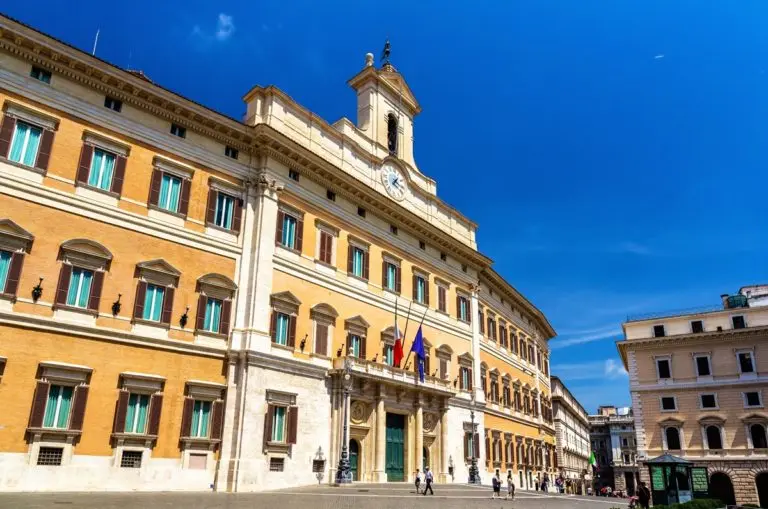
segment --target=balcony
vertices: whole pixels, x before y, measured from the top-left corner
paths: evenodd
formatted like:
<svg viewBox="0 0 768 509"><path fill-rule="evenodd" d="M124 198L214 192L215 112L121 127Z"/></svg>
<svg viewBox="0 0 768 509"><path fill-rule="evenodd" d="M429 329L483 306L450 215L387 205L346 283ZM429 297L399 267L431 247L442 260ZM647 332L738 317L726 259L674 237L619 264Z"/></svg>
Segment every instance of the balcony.
<svg viewBox="0 0 768 509"><path fill-rule="evenodd" d="M358 359L354 357L346 357L350 362L352 374L358 377L406 389L416 389L439 396L452 397L456 395L458 390L454 389L452 381L426 375L424 382L420 381L417 373L408 370L366 360ZM338 357L333 360L333 369L340 371L344 369L345 357Z"/></svg>

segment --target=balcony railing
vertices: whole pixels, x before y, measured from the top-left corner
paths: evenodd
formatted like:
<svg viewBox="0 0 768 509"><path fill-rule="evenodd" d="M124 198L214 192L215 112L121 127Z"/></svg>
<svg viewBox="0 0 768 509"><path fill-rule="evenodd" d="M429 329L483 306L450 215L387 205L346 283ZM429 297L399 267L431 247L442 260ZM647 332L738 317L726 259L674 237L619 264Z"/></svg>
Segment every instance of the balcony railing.
<svg viewBox="0 0 768 509"><path fill-rule="evenodd" d="M723 311L724 309L722 304L716 305L695 307L672 310L653 312L649 313L628 315L626 321L629 322L663 318L687 315L691 315L712 312Z"/></svg>
<svg viewBox="0 0 768 509"><path fill-rule="evenodd" d="M379 363L360 359L353 357L348 357L351 365L352 373L364 377L377 379L383 382L388 382L393 384L406 385L413 387L417 386L423 389L441 393L447 396L452 396L459 391L455 390L451 381L432 376L426 375L424 382L419 381L418 373L400 368L394 367L384 363ZM344 357L338 357L333 360L333 368L340 370L344 368Z"/></svg>

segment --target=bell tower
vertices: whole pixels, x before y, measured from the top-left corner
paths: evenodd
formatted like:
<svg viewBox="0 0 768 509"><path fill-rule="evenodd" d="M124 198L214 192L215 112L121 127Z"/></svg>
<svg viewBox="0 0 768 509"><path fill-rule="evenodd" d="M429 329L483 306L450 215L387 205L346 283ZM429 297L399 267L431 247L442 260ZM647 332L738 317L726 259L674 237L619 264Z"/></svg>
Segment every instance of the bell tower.
<svg viewBox="0 0 768 509"><path fill-rule="evenodd" d="M389 61L389 44L388 41L382 57L383 63L379 69L375 67L373 54L367 53L364 68L347 83L357 92L357 128L379 145L391 155L398 158L416 168L413 153L413 118L420 113L421 109L406 81Z"/></svg>

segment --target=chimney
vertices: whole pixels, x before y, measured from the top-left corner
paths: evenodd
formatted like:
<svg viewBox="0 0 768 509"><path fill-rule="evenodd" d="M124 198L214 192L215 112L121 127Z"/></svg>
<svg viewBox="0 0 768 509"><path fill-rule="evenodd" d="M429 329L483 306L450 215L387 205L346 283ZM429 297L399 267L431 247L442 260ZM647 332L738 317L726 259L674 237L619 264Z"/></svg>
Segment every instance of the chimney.
<svg viewBox="0 0 768 509"><path fill-rule="evenodd" d="M729 308L728 299L729 295L727 294L722 294L721 297L722 302L724 310Z"/></svg>

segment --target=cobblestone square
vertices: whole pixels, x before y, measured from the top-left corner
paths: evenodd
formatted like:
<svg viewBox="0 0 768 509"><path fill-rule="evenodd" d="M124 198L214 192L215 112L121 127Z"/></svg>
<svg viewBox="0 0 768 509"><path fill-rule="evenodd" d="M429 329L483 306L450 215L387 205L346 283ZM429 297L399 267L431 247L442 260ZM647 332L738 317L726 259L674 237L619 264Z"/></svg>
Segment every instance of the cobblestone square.
<svg viewBox="0 0 768 509"><path fill-rule="evenodd" d="M514 501L490 500L491 490L487 487L482 488L459 485L435 486L435 495L417 495L410 484L355 484L349 487L332 487L326 486L308 487L254 494L176 493L32 493L0 494L0 509L63 509L68 507L80 509L135 509L165 509L174 508L197 509L247 509L255 508L298 509L342 509L363 507L367 509L402 509L406 508L441 509L461 509L469 507L543 509L607 509L627 506L627 500L589 497L578 497L522 491L518 493Z"/></svg>

